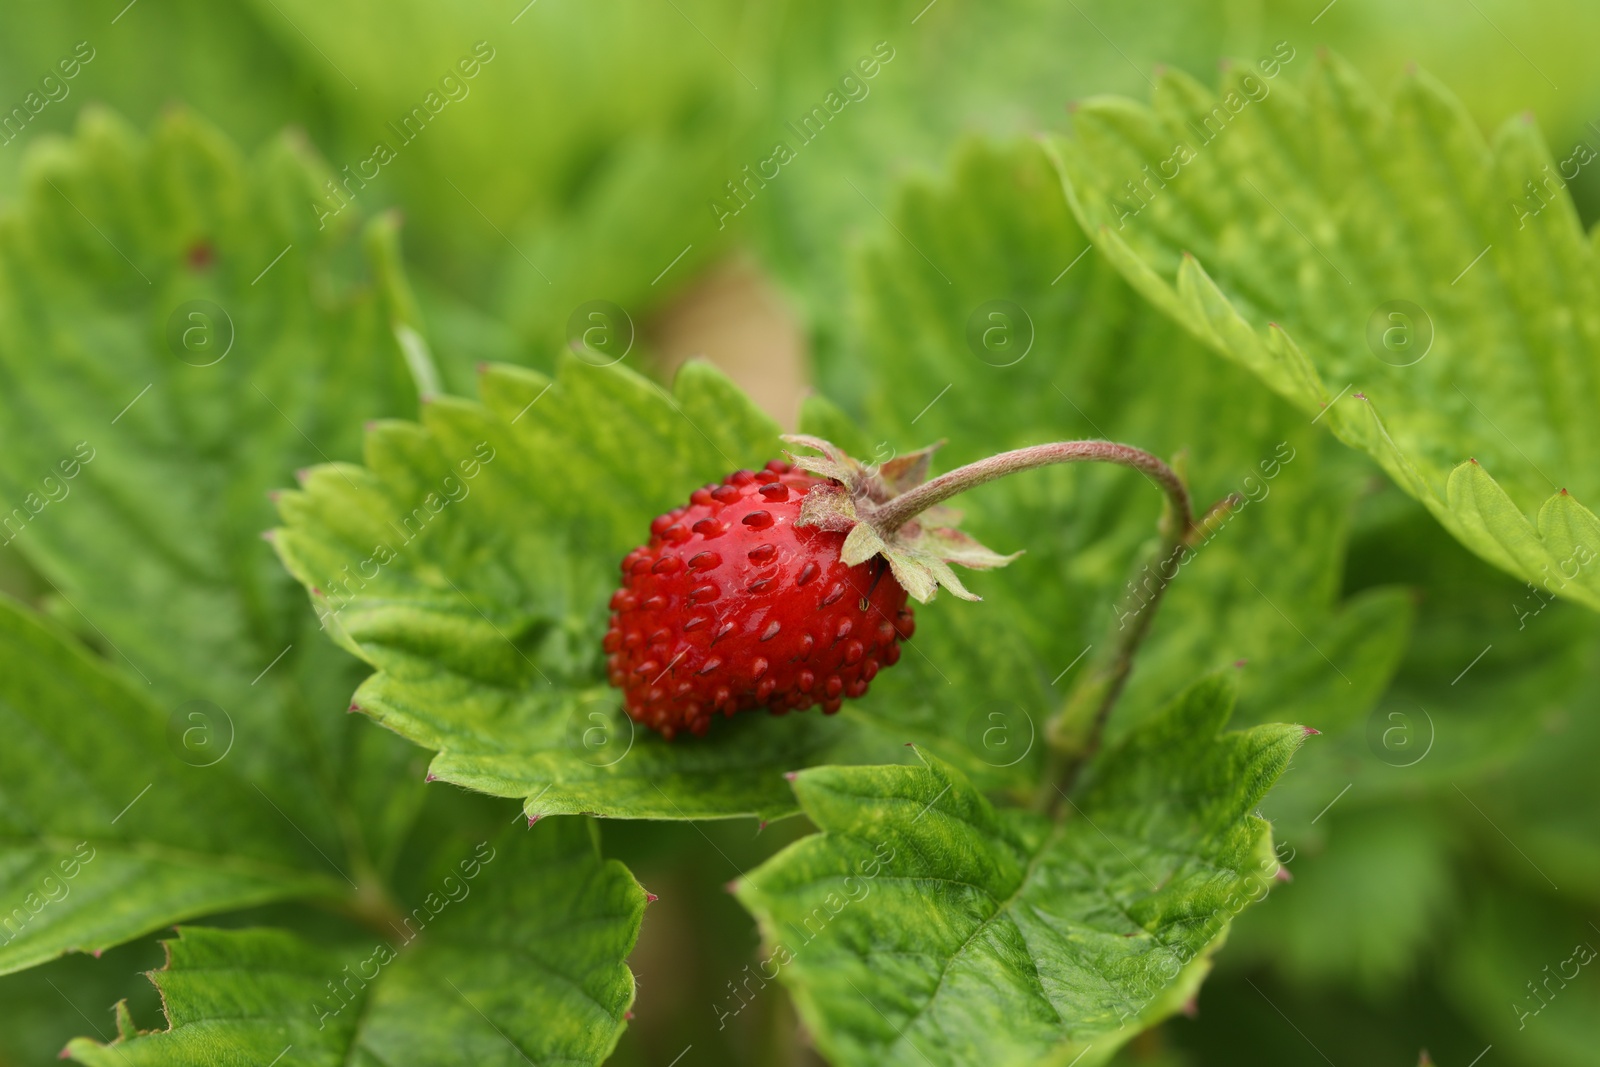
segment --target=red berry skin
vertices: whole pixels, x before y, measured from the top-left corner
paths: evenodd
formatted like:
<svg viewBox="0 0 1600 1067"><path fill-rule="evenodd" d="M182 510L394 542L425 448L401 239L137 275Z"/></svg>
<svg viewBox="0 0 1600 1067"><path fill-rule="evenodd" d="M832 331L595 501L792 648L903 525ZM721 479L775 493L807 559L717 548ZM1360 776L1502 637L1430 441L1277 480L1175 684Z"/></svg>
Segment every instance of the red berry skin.
<svg viewBox="0 0 1600 1067"><path fill-rule="evenodd" d="M844 698L864 695L878 671L900 660L899 640L912 637L914 621L906 592L880 557L850 568L838 560L845 534L795 525L805 493L822 481L777 460L759 472L736 471L720 484L695 490L688 504L653 520L649 543L630 552L621 563L623 582L611 599L612 616L604 642L610 683L623 691L627 714L670 739L683 730L703 736L715 715L764 708L777 715L821 704L825 714L837 712Z"/></svg>

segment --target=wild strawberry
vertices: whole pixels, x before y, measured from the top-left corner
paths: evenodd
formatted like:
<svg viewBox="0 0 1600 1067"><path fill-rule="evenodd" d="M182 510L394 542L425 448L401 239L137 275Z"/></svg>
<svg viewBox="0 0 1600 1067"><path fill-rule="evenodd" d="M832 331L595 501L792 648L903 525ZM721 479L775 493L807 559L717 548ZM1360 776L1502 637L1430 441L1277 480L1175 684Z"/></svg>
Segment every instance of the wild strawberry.
<svg viewBox="0 0 1600 1067"><path fill-rule="evenodd" d="M722 484L695 489L688 504L653 520L648 544L633 550L622 560L623 583L610 600L613 613L604 642L611 684L623 690L628 715L670 737L683 730L704 735L713 716L764 707L777 715L821 704L825 714L837 712L844 698L862 696L879 670L899 661L899 640L911 637L915 626L906 593L882 557L852 566L840 561L846 533L801 523L803 500L824 481L776 460L759 472L735 471Z"/></svg>
<svg viewBox="0 0 1600 1067"><path fill-rule="evenodd" d="M928 480L934 446L865 466L824 439L790 435L784 439L820 453L771 462L760 472L736 471L721 484L694 490L689 504L654 519L649 540L622 561L623 583L610 600L613 613L604 642L611 684L623 690L627 713L670 738L683 729L704 735L714 714L766 707L775 715L821 703L826 714L837 712L844 698L862 696L879 670L899 661L899 642L915 632L908 597L927 604L941 586L962 599L980 600L963 586L950 564L976 569L1002 567L1021 554L999 555L957 528L959 514L941 505L953 495L1002 476L1057 463L1107 461L1138 469L1168 493L1169 509L1163 524L1172 564L1236 503L1228 497L1196 521L1184 482L1165 464L1148 452L1108 441L1057 442L1004 452Z"/></svg>

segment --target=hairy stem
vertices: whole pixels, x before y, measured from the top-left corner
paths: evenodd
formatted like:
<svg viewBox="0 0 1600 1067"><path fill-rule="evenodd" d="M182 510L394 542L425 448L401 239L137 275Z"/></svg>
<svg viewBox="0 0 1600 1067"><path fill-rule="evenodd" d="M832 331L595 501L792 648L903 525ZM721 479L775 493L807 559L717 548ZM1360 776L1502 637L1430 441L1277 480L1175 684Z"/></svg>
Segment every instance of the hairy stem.
<svg viewBox="0 0 1600 1067"><path fill-rule="evenodd" d="M401 923L405 921L406 914L379 877L369 869L359 869L355 872L362 880L362 885L354 894L319 902L328 910L359 923L370 931L392 940L401 934Z"/></svg>
<svg viewBox="0 0 1600 1067"><path fill-rule="evenodd" d="M1107 721L1129 677L1136 652L1148 632L1160 602L1186 551L1236 504L1231 495L1196 520L1187 488L1177 473L1155 455L1130 446L1100 439L1050 443L1002 453L949 472L892 498L872 512L871 523L885 537L927 509L973 487L1018 472L1059 463L1108 462L1135 469L1165 493L1169 507L1161 525L1162 544L1130 586L1117 614L1118 632L1111 650L1045 726L1049 767L1036 799L1038 808L1055 814L1084 766L1099 750Z"/></svg>
<svg viewBox="0 0 1600 1067"><path fill-rule="evenodd" d="M1185 554L1238 504L1237 496L1230 495L1211 507L1200 519L1183 522L1182 529L1169 532L1149 561L1136 574L1115 611L1118 629L1110 654L1077 685L1045 729L1048 757L1047 770L1036 799L1037 809L1057 815L1084 766L1099 752L1108 719L1126 684L1136 653L1149 631L1165 591L1175 577Z"/></svg>
<svg viewBox="0 0 1600 1067"><path fill-rule="evenodd" d="M971 488L1016 472L1055 464L1091 461L1114 463L1137 470L1166 494L1169 508L1161 527L1162 543L1154 559L1132 583L1117 616L1119 631L1112 651L1045 726L1049 766L1037 798L1039 809L1055 813L1075 782L1080 770L1099 749L1106 724L1131 672L1134 656L1149 630L1157 607L1183 556L1203 527L1194 517L1189 493L1178 473L1154 455L1127 445L1101 440L1056 442L1007 452L950 471L890 500L872 514L872 523L885 536L930 507ZM1208 520L1219 510L1215 508L1205 516Z"/></svg>
<svg viewBox="0 0 1600 1067"><path fill-rule="evenodd" d="M1093 461L1114 463L1141 471L1167 494L1178 536L1186 538L1193 524L1189 494L1181 479L1168 465L1152 454L1127 445L1101 440L1059 442L1029 447L998 454L946 473L892 499L874 513L872 521L882 535L892 532L928 508L971 488L1013 473L1060 463Z"/></svg>

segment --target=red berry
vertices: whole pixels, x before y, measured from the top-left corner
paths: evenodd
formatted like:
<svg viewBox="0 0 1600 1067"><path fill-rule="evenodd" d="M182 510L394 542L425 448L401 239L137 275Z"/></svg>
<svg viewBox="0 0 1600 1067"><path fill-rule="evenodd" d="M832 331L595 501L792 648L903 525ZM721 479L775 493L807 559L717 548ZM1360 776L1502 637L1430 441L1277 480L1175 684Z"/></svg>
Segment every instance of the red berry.
<svg viewBox="0 0 1600 1067"><path fill-rule="evenodd" d="M613 612L604 642L611 684L623 690L627 714L670 738L682 730L704 735L714 716L765 707L774 715L822 704L824 714L836 713L844 698L864 695L873 676L900 659L899 641L910 637L914 624L906 593L880 556L852 568L839 561L845 534L795 525L805 495L822 480L775 460L759 473L735 471L721 485L695 490L687 505L654 519L649 542L622 559L622 585L610 600Z"/></svg>

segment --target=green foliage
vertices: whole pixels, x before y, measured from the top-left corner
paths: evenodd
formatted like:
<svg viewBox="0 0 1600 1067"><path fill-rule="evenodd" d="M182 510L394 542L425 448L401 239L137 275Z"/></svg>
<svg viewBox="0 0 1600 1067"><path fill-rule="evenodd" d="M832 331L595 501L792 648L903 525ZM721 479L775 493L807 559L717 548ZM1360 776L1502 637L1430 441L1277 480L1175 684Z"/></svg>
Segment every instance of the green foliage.
<svg viewBox="0 0 1600 1067"><path fill-rule="evenodd" d="M109 646L164 697L191 697L200 678L212 697L235 696L294 638L302 622L283 597L288 588L255 538L271 511L261 497L284 470L352 440L345 421L405 405L410 388L374 295L340 282L349 231L317 230L297 208L319 169L289 139L275 144L251 165L210 128L181 112L168 117L146 141L105 113L95 112L71 142L46 141L31 154L24 199L0 232L0 354L8 384L2 400L11 434L0 468L5 499L14 502L6 537L59 590L74 629Z"/></svg>
<svg viewBox="0 0 1600 1067"><path fill-rule="evenodd" d="M947 187L912 183L894 214L894 231L864 253L856 312L860 330L850 359L824 365L827 380L858 378L868 422L887 437L864 452L904 451L946 437L938 463L949 467L1006 449L1071 436L1104 437L1183 456L1199 507L1232 492L1248 503L1182 567L1141 656L1117 727L1163 705L1197 674L1244 660L1240 718L1247 723L1293 717L1333 734L1359 724L1389 680L1408 634L1412 605L1397 589L1373 588L1344 601L1339 577L1350 513L1365 470L1326 446L1317 428L1244 374L1216 362L1138 298L1081 234L1039 149L1030 143L994 147L974 142L958 152ZM1116 602L1137 572L1160 506L1160 494L1128 471L1076 467L1031 473L982 487L962 499L972 507L966 528L997 551L1027 550L1007 568L971 579L986 600L980 609L923 611L912 655L874 684L884 713L908 724L967 721L966 745L937 751L971 774L1015 758L1120 629ZM1011 301L1012 351L974 347L969 324L996 300Z"/></svg>
<svg viewBox="0 0 1600 1067"><path fill-rule="evenodd" d="M1578 545L1594 545L1594 168L1567 147L1591 116L1597 68L1584 48L1600 15L1574 0L755 8L685 0L645 12L481 1L19 7L0 24L0 585L49 617L0 604L0 1063L43 1062L71 1032L83 1063L596 1063L614 1051L634 986L624 963L640 930L642 891L596 852L590 822L563 817L503 835L512 811L481 793L518 797L527 815L567 812L679 821L805 809L820 831L740 880L769 943L752 962L794 990L807 1031L838 1062L1589 1064L1594 1059L1592 977L1527 986L1595 942L1584 908L1600 900L1593 768L1600 586ZM1116 602L1140 578L1160 495L1125 470L1044 470L983 488L965 500L968 526L1012 568L973 576L978 606L942 599L923 611L904 660L834 718L740 716L703 741L666 743L621 715L603 679L599 641L616 561L689 488L775 456L777 428L734 387L698 364L668 389L574 360L554 365L581 301L616 300L634 317L638 371L682 321L658 317L721 257L753 251L780 278L808 336L819 384L800 428L875 461L947 437L943 468L1012 446L1105 435L1177 457L1199 501L1250 499L1184 566L1167 596L1094 764L1059 824L1019 808L1039 784L1045 721L1083 696L1120 630ZM792 1053L794 1009L776 987L711 1038L705 1009L755 937L733 899L711 890L811 824L799 818L754 834L735 823L619 826L607 839L667 897L633 958L647 998L613 1062ZM1178 74L1156 74L1154 108L1095 98L1077 108L1076 139L1054 143L1071 194L1034 144L989 139L1056 126L1063 99L1142 90L1154 66L1296 52L1285 75L1235 113ZM722 228L712 207L880 41L895 49L850 103ZM1222 114L1224 129L1118 229L1125 183ZM1425 359L1367 341L1381 303L1420 304L1432 323ZM483 67L414 140L391 128L469 54ZM1227 887L1255 890L1270 860L1265 814L1294 879L1231 922ZM1028 354L972 341L1005 299L1029 318ZM323 1016L329 983L374 958L375 937L398 957ZM185 925L154 983L111 1005L157 948L147 931ZM27 94L86 39L96 50L48 105ZM498 857L454 901L442 877L492 839ZM1260 797L1298 736L1287 718L1324 732L1269 797ZM258 533L274 521L267 494L311 466L279 501L287 576ZM1556 152L1522 119L1486 143L1476 125L1532 105ZM1228 931L1196 1018L1145 1029L1193 997ZM399 150L375 178L354 178L382 138ZM400 947L396 922L429 918L418 942ZM1228 672L1160 715L1197 674ZM149 137L83 104L109 99ZM1448 75L1461 104L1401 60ZM170 101L201 108L252 157ZM406 212L411 282L389 204ZM1351 65L1311 58L1319 44L1351 52Z"/></svg>
<svg viewBox="0 0 1600 1067"><path fill-rule="evenodd" d="M590 828L562 819L527 836L476 849L413 914L444 913L421 939L411 916L399 914L374 941L327 948L279 930L180 928L177 939L166 942L167 966L149 975L161 993L167 1029L139 1033L119 1014L120 1037L108 1045L77 1038L67 1050L86 1065L206 1065L224 1062L269 1062L293 1049L294 1063L420 1065L466 1059L474 1064L563 1063L599 1065L615 1045L634 995L634 980L623 961L633 947L646 904L645 893L620 863L601 860Z"/></svg>
<svg viewBox="0 0 1600 1067"><path fill-rule="evenodd" d="M793 992L802 1015L833 1062L844 1064L1066 1063L1087 1055L1098 1064L1133 1033L1128 1018L1147 1025L1178 1009L1197 987L1232 915L1266 890L1276 869L1267 823L1251 812L1305 738L1300 727L1278 725L1222 734L1234 704L1232 679L1218 675L1198 683L1099 762L1095 778L1061 822L991 806L958 771L926 755L923 767L822 768L801 773L794 784L804 810L822 832L796 843L740 882L738 894L760 919L771 965Z"/></svg>
<svg viewBox="0 0 1600 1067"><path fill-rule="evenodd" d="M1600 936L1589 917L1593 909L1573 908L1557 894L1486 879L1472 902L1466 929L1471 933L1452 946L1445 983L1466 1010L1475 1014L1495 1039L1516 1050L1523 1063L1587 1064L1593 1061L1595 1021L1600 1010L1600 995L1592 973L1600 956Z"/></svg>
<svg viewBox="0 0 1600 1067"><path fill-rule="evenodd" d="M604 685L598 648L616 559L643 537L650 517L684 500L690 487L778 454L775 428L708 367L688 365L671 396L620 370L567 359L557 379L501 367L484 372L479 405L444 399L427 406L422 427L388 423L369 432L366 469L319 468L279 501L286 524L275 543L345 647L380 669L353 703L403 735L438 751L431 774L498 795L526 797L528 814L587 812L659 819L792 811L777 773L824 761L890 759L905 739L928 744L988 785L1029 786L1041 751L1032 743L1054 704L1050 683L1070 661L1059 637L1075 632L1091 645L1154 513L1155 493L1128 507L1126 483L1079 470L1028 479L975 494L990 544L1030 546L1016 576L985 576L985 608L930 611L902 666L883 677L891 696L851 705L837 723L797 717L756 730L747 717L690 746L634 729ZM1106 423L1213 455L1211 485L1250 492L1316 440L1284 407L1253 415L1273 402L1241 376L1234 382L1172 381L1172 403L1134 391L1147 369L1107 357L1104 325L1081 314L1090 301L1129 324L1147 361L1179 339L1103 266L1090 265L1054 288L1047 273L1076 231L1036 149L973 149L963 158L960 186L936 206L914 197L902 229L966 268L956 301L915 251L896 248L873 259L865 313L874 327L872 369L882 382L880 423L915 445L913 384L943 370L962 384L930 415L927 433L950 432L955 460L1060 433L1054 423L1074 402L1055 382L1058 365L1037 357L1008 376L966 352L964 304L993 291L994 263L1008 264L1041 329L1065 332L1080 355L1061 377L1097 391ZM1291 497L1235 547L1229 531L1201 550L1193 595L1185 588L1173 613L1215 618L1219 599L1230 603L1225 627L1175 626L1152 654L1147 706L1168 698L1195 672L1261 653L1274 668L1259 687L1262 711L1306 699L1328 675L1359 692L1323 702L1323 726L1350 720L1375 698L1392 666L1408 614L1398 595L1370 593L1354 611L1337 611L1337 537L1352 482L1306 460L1277 486ZM1202 388L1263 430L1241 445L1232 420L1200 407L1178 427L1175 398ZM1242 558L1273 558L1250 598L1226 591ZM996 434L987 415L1020 391L1040 405ZM802 429L838 430L839 417L815 401ZM595 443L593 425L619 428Z"/></svg>
<svg viewBox="0 0 1600 1067"><path fill-rule="evenodd" d="M1600 400L1593 250L1563 192L1529 193L1554 162L1528 122L1515 120L1487 145L1453 96L1420 73L1407 76L1391 103L1384 103L1342 61L1319 59L1303 90L1285 75L1265 82L1247 67L1229 70L1219 95L1176 72L1161 77L1151 109L1116 99L1089 101L1075 114L1075 137L1055 142L1074 209L1100 249L1146 297L1207 344L1245 366L1348 444L1368 453L1462 542L1496 566L1591 607L1600 607L1600 568L1590 567L1600 543L1600 521L1580 500L1597 498L1597 446L1586 411Z"/></svg>
<svg viewBox="0 0 1600 1067"><path fill-rule="evenodd" d="M1230 962L1236 965L1245 960L1268 961L1306 986L1343 979L1373 996L1390 992L1405 980L1450 917L1456 895L1451 884L1453 826L1425 808L1402 815L1373 805L1364 810L1330 813L1326 849L1305 854L1280 848L1279 856L1294 875L1292 888L1275 895L1272 906L1253 911L1237 931L1230 946Z"/></svg>
<svg viewBox="0 0 1600 1067"><path fill-rule="evenodd" d="M0 39L0 98L12 123L0 136L0 190L9 201L18 193L22 159L29 144L51 134L69 134L79 113L97 103L110 103L142 129L178 100L199 109L238 143L253 146L274 138L289 124L323 135L329 125L328 100L295 60L292 50L277 45L266 22L253 17L247 5L216 6L203 0L183 0L129 7L126 0L92 0L70 9L43 5L13 12ZM21 105L29 116L23 126L11 109Z"/></svg>
<svg viewBox="0 0 1600 1067"><path fill-rule="evenodd" d="M258 534L271 517L265 494L296 466L349 447L346 417L406 407L411 390L375 293L348 284L349 230L317 231L299 211L299 198L317 181L318 167L292 140L280 141L248 165L216 131L177 111L146 141L103 112L89 115L75 141L41 143L31 156L24 200L0 232L0 363L8 384L0 396L11 437L0 459L0 490L13 506L6 536L47 584L46 604L60 621L125 664L176 719L190 701L207 701L206 731L215 748L249 728L232 759L324 847L338 852L350 844L380 866L419 795L403 799L387 785L405 751L309 712L349 685L320 644ZM342 833L329 833L330 809L351 820ZM357 828L350 804L364 811Z"/></svg>
<svg viewBox="0 0 1600 1067"><path fill-rule="evenodd" d="M349 223L320 230L299 211L321 168L290 140L248 163L217 133L177 111L145 141L105 114L91 115L74 141L41 143L31 155L21 209L0 223L0 364L8 384L0 404L11 435L0 457L0 484L17 506L6 536L44 584L53 614L118 662L97 662L64 633L12 606L0 607L0 713L7 721L0 885L8 921L0 968L14 971L71 951L97 951L174 922L279 901L310 901L370 919L404 921L395 900L409 897L409 872L395 870L422 802L421 773L404 742L338 714L357 678L324 641L258 534L272 513L265 493L301 464L350 451L359 417L416 410L411 375L431 380L426 351L402 354L389 325L416 321L387 221L368 231L378 288L361 280ZM484 1061L509 1053L479 1010L530 1046L597 1063L615 1042L633 985L622 963L637 933L643 894L618 864L601 866L581 826L543 830L539 840L565 842L500 867L474 905L456 908L383 984L366 1039L392 1063L397 1045L430 1062L478 1030ZM223 1048L237 1056L278 1031L258 1028L135 1040L84 1057L170 1059L169 1039L200 1063ZM292 956L321 953L282 931L245 936L191 930L190 937L252 969L261 944ZM285 990L253 969L226 990L185 978L196 999L180 1010L213 1011L212 995L254 1004ZM467 991L446 1029L418 1030L436 971ZM452 889L427 886L408 915L426 924ZM316 1029L317 1013L296 997L290 1030ZM454 831L422 853L425 866L457 844ZM292 908L282 918L329 935ZM547 880L542 897L520 895ZM334 941L353 932L335 921Z"/></svg>
<svg viewBox="0 0 1600 1067"><path fill-rule="evenodd" d="M531 355L543 366L565 333L569 313L582 302L606 297L638 313L726 247L705 204L741 163L736 151L757 107L742 76L714 48L743 53L737 7L723 0L692 0L646 9L510 5L486 0L453 4L346 2L335 7L299 0L251 3L263 27L322 87L335 117L331 154L345 186L311 199L322 210L401 203L415 224L414 245L455 290L538 342ZM489 145L496 145L494 166L460 167ZM650 284L682 252L670 281Z"/></svg>
<svg viewBox="0 0 1600 1067"><path fill-rule="evenodd" d="M0 974L26 968L71 951L96 951L192 916L290 897L339 897L346 892L345 883L231 766L190 766L169 743L166 716L145 697L38 620L0 600L0 716L8 742L0 748L0 775L8 782L0 815L0 836L5 842L5 864L0 869L0 934Z"/></svg>
<svg viewBox="0 0 1600 1067"><path fill-rule="evenodd" d="M183 817L151 838L181 848L188 836L207 850L259 849L270 866L310 848L331 857L252 888L189 899L156 882L122 908L102 908L95 929L68 930L37 959L71 947L98 948L207 909L306 890L349 866L359 874L384 869L420 800L420 787L395 788L396 776L414 781L403 745L312 711L348 693L351 677L320 643L258 534L271 516L265 492L290 470L349 439L342 418L407 405L410 388L375 294L344 282L349 231L318 231L296 210L298 195L316 181L317 165L287 139L247 164L223 138L182 111L168 116L147 140L97 111L71 142L44 141L30 155L22 205L0 225L0 400L9 439L0 456L0 492L9 503L5 538L45 583L45 605L58 620L120 663L144 694L128 697L67 674L56 680L123 709L128 750L109 748L69 716L82 755L119 771L78 802L115 803L89 841L107 832L110 818L158 775L191 783L165 797L158 783L143 804ZM194 789L230 779L243 789L240 804L223 809L259 831L231 844L225 817L200 833ZM12 677L28 717L54 723L63 710L26 689L43 683ZM88 833L87 809L65 805L63 829ZM124 761L129 750L149 755L150 772ZM225 759L227 768L201 779L190 772ZM131 816L117 833L138 833L143 824ZM93 876L111 878L116 865L108 862Z"/></svg>
<svg viewBox="0 0 1600 1067"><path fill-rule="evenodd" d="M110 1008L123 998L136 1017L155 1017L160 1010L158 992L148 983L129 983L129 976L159 966L164 952L153 936L104 951L100 956L72 955L0 978L0 1002L6 1006L8 1027L0 1044L0 1061L9 1064L41 1064L53 1060L72 1036L96 1034L107 1040L116 1032Z"/></svg>
<svg viewBox="0 0 1600 1067"><path fill-rule="evenodd" d="M749 715L694 743L672 743L632 723L605 682L600 644L621 556L647 536L650 519L687 499L689 490L741 466L757 467L780 452L776 427L709 364L686 366L672 395L621 367L591 367L574 357L564 361L557 379L505 366L487 367L480 380L480 404L445 397L425 407L422 425L387 421L368 431L365 467L326 466L308 472L303 489L278 498L285 523L274 539L288 569L312 591L319 616L341 644L379 670L355 694L354 705L405 737L437 751L431 775L495 795L525 797L529 816L587 812L622 817L675 819L753 814L767 819L793 810L781 773L827 758L848 732L842 722L804 715L768 722Z"/></svg>
<svg viewBox="0 0 1600 1067"><path fill-rule="evenodd" d="M279 501L285 524L274 541L336 640L379 670L356 694L356 707L438 753L431 774L490 793L523 797L530 816L575 812L668 819L789 811L777 773L842 758L855 763L897 754L895 741L918 737L959 763L963 792L1038 850L1051 831L1037 818L990 808L961 770L991 785L1031 781L1039 758L1015 721L1014 762L985 751L986 703L1022 684L1041 724L1049 706L1047 666L1018 635L1050 632L1064 599L1032 577L991 590L982 611L930 613L902 666L884 677L899 699L865 700L833 720L743 718L690 746L633 729L602 682L598 649L614 561L641 538L651 516L681 501L686 488L775 454L775 429L709 368L691 363L668 394L618 368L598 368L569 357L554 378L500 366L482 372L477 403L442 398L426 406L421 424L384 423L369 429L365 465L317 467ZM1019 273L1050 258L1049 239L1076 232L1038 152L973 149L964 158L959 191L904 225L972 268L971 292L992 262L1016 264ZM1039 496L1036 485L983 512L1000 535L1050 551L1061 513L1073 515L1082 542L1121 528L1121 547L1070 576L1104 604L1114 595L1118 571L1139 548L1157 501L1140 497L1129 514L1125 487L1101 486L1097 512ZM1335 613L1339 515L1350 499L1349 481L1316 480L1306 463L1308 514L1292 506L1270 513L1302 541L1320 534L1326 546L1308 568L1262 580L1320 586L1322 619ZM981 410L1018 383L971 375L982 364L939 340L910 341L887 328L873 355L889 398L912 395L899 361L928 357L965 360L969 388L949 403L953 418ZM1152 335L1147 352L1177 337L1157 316L1142 314L1114 272L1089 267L1058 291L1046 323L1078 322L1091 293ZM1347 661L1371 701L1391 667L1406 614L1392 595L1375 595L1367 615L1341 621L1372 654ZM930 275L897 251L876 261L873 313L891 319ZM855 433L839 409L816 399L805 408L803 429L847 437ZM1261 426L1314 450L1314 437L1280 408ZM1156 675L1170 683L1184 666L1204 665L1217 651L1169 652ZM1220 933L1225 893L1209 901L1214 922L1199 925L1185 965ZM1247 476L1282 442L1269 439L1231 449ZM959 304L929 300L938 328L960 335ZM1152 1020L1184 999L1163 984L1149 993ZM1105 413L1120 426L1154 421L1154 406ZM1115 370L1103 368L1101 397L1131 396ZM912 774L881 769L817 769L801 776ZM1061 863L1076 862L1101 839L1072 838ZM940 242L940 229L982 236L958 251ZM960 434L964 450L991 451L1013 441L988 440ZM1087 632L1109 620L1078 605L1075 626ZM1269 604L1250 604L1243 617L1284 622ZM1179 432L1226 442L1198 417ZM1222 539L1203 549L1218 559L1207 593L1221 582ZM1232 712L1232 698L1204 701L1212 719ZM1053 211L1054 228L1027 228L1021 219ZM1040 270L1026 297L1039 301L1051 277ZM1152 860L1172 864L1171 843L1149 845ZM1182 994L1193 992L1205 965L1186 970ZM1036 359L1027 372L1051 381L1051 365ZM1268 782L1241 782L1253 805ZM603 442L591 438L595 424L616 428ZM1016 441L1030 430L1021 418L1008 426ZM1247 392L1244 411L1273 401ZM1054 478L1056 493L1073 493L1069 479ZM1030 195L1019 202L1002 191L1018 186ZM1172 730L1171 720L1156 720L1146 731Z"/></svg>

